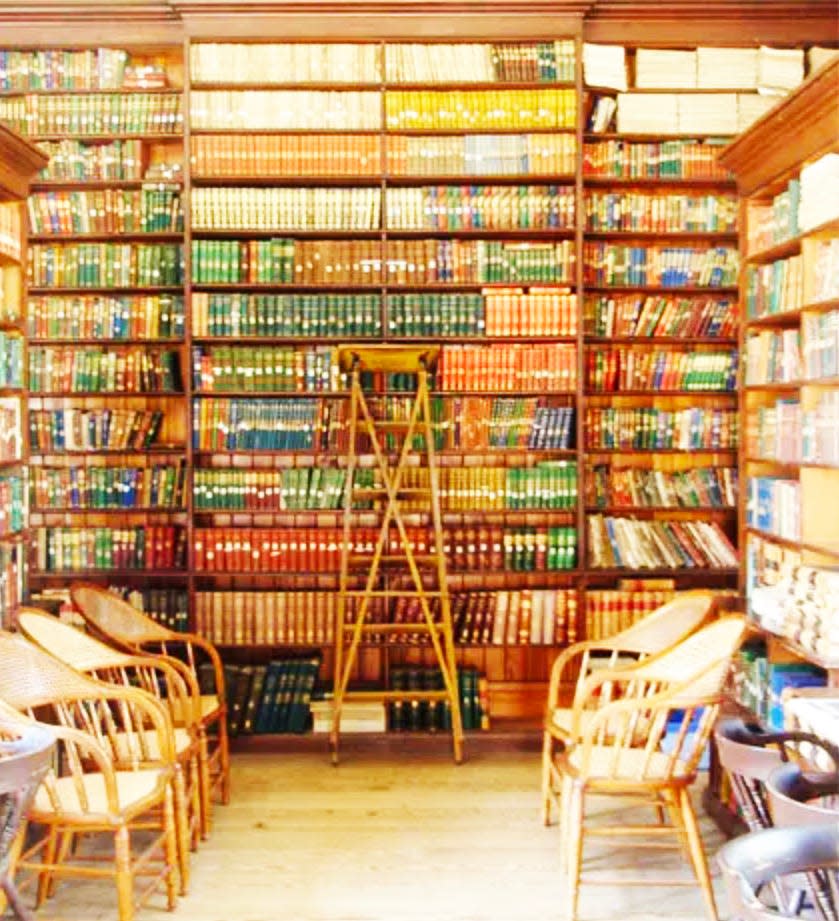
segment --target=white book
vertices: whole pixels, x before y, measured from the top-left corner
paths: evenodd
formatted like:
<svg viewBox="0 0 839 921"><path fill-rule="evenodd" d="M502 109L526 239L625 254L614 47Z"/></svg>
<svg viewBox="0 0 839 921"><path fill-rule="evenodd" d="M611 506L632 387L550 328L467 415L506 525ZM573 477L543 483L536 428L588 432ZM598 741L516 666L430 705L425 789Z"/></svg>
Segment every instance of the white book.
<svg viewBox="0 0 839 921"><path fill-rule="evenodd" d="M777 97L752 93L738 94L737 105L737 112L738 132L742 132L748 128L756 121L777 105L779 101Z"/></svg>
<svg viewBox="0 0 839 921"><path fill-rule="evenodd" d="M696 50L697 66L697 84L698 88L741 89L753 89L757 87L758 73L758 48L717 48L701 47Z"/></svg>
<svg viewBox="0 0 839 921"><path fill-rule="evenodd" d="M760 46L758 60L758 88L764 92L785 94L800 84L804 78L804 52L800 49L777 49Z"/></svg>
<svg viewBox="0 0 839 921"><path fill-rule="evenodd" d="M697 68L696 61L696 52L692 51L652 49L639 48L636 53L636 75L635 86L640 89L662 89L695 88Z"/></svg>
<svg viewBox="0 0 839 921"><path fill-rule="evenodd" d="M807 52L807 73L809 75L820 69L839 55L839 49L829 48L817 46L813 46Z"/></svg>
<svg viewBox="0 0 839 921"><path fill-rule="evenodd" d="M678 96L678 131L684 133L732 135L737 134L738 124L737 94L722 93L698 93Z"/></svg>
<svg viewBox="0 0 839 921"><path fill-rule="evenodd" d="M584 43L583 50L583 58L584 80L588 86L612 88L621 91L627 91L626 57L624 47L619 45L604 45L588 43Z"/></svg>
<svg viewBox="0 0 839 921"><path fill-rule="evenodd" d="M622 133L674 133L678 131L679 116L678 95L666 93L653 95L630 93L619 94L617 101L617 132Z"/></svg>

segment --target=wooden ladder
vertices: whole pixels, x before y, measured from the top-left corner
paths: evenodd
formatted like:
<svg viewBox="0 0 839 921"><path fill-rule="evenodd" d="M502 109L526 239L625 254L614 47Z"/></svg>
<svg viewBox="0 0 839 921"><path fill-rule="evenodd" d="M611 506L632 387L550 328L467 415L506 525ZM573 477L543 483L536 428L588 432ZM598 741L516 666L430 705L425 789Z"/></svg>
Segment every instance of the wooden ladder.
<svg viewBox="0 0 839 921"><path fill-rule="evenodd" d="M424 345L339 345L337 355L341 370L351 375L348 458L344 502L342 557L336 627L333 712L330 740L333 763L337 764L342 711L345 702L358 700L393 701L404 699L447 702L450 710L454 762L462 761L463 732L439 498L439 484L430 409L428 375L436 363L440 347ZM443 688L436 690L349 690L349 686L362 637L373 633L385 636L396 633L429 637L442 675ZM362 386L362 372L415 374L417 383L410 412L405 422L374 418ZM351 520L355 499L380 497L386 500L378 538L372 556L354 553ZM422 555L410 545L400 500L404 495L427 498L433 531L432 539ZM385 603L402 596L417 599L422 617L417 623L371 623L371 600L385 598ZM357 442L360 434L368 437L381 483L372 488L361 488L355 483L358 464ZM408 489L401 484L411 455L424 454L428 471L428 487ZM393 581L378 584L384 566L390 572L408 571L414 588L395 587ZM351 576L366 570L363 589L350 588ZM379 442L382 435L391 436L398 448ZM391 454L398 456L395 466L389 463ZM424 448L414 447L418 436ZM435 612L431 600L439 600ZM353 601L354 615L348 618Z"/></svg>

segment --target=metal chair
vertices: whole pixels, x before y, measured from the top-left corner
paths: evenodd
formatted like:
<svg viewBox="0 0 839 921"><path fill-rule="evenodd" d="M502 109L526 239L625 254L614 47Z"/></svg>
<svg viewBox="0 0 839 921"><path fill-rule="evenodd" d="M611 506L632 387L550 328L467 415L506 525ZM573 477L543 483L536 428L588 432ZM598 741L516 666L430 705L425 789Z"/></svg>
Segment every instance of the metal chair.
<svg viewBox="0 0 839 921"><path fill-rule="evenodd" d="M561 781L561 867L566 921L575 920L581 875L584 835L597 835L613 838L636 837L638 846L661 846L663 836L673 836L686 848L702 893L710 920L717 921L712 885L689 793L722 701L722 691L732 658L746 633L746 620L740 616L728 616L715 621L668 650L623 669L595 673L585 680L571 717L571 742L556 754L556 768ZM624 802L652 803L667 810L672 824L643 825L622 823L587 829L584 798L589 794L617 797ZM598 696L605 686L613 698L585 720L581 719L591 698ZM683 880L657 880L655 884L694 885ZM599 881L621 886L633 881L616 879Z"/></svg>
<svg viewBox="0 0 839 921"><path fill-rule="evenodd" d="M214 646L200 635L173 631L161 625L102 587L91 583L77 582L70 587L71 598L92 632L106 642L136 654L160 654L177 658L180 652L197 685L199 663L204 662L210 663L215 685L213 693L200 694L200 723L209 739L214 732L215 744L208 748L208 762L213 790L218 790L222 803L229 803L230 780L225 681L222 662ZM185 713L181 719L176 716L176 724L183 724L188 717Z"/></svg>
<svg viewBox="0 0 839 921"><path fill-rule="evenodd" d="M33 915L23 903L13 880L15 857L25 828L27 812L38 788L49 770L56 739L47 728L33 723L25 723L18 716L4 713L0 717L0 886L12 910L19 921L34 921Z"/></svg>
<svg viewBox="0 0 839 921"><path fill-rule="evenodd" d="M559 779L554 757L571 739L570 726L572 713L579 702L586 679L597 669L614 669L627 657L638 660L673 646L695 631L708 619L715 605L715 595L709 591L684 592L612 638L577 643L569 647L558 656L552 667L544 722L542 760L542 817L545 825L550 824L552 804L558 802ZM562 688L576 673L576 687L571 708L561 705ZM601 705L610 699L605 693L600 699L588 700L589 711L577 715L584 722Z"/></svg>
<svg viewBox="0 0 839 921"><path fill-rule="evenodd" d="M733 913L732 921L777 921L781 919L801 919L800 915L785 907L769 903L779 889L790 888L790 879L795 876L818 874L824 881L824 888L814 905L814 917L822 921L837 921L837 906L839 902L839 824L835 822L829 825L799 826L760 830L734 839L723 846L716 856L725 881L729 904Z"/></svg>

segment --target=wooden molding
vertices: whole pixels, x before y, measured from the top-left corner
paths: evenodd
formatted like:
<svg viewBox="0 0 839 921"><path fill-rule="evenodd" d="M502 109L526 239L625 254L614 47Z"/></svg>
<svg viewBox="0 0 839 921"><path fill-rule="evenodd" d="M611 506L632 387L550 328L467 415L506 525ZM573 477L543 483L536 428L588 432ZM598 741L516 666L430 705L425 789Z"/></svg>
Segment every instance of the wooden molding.
<svg viewBox="0 0 839 921"><path fill-rule="evenodd" d="M8 197L22 199L28 195L29 185L36 173L47 165L49 158L36 147L12 130L0 124L0 197Z"/></svg>
<svg viewBox="0 0 839 921"><path fill-rule="evenodd" d="M833 60L824 66L794 92L780 102L726 148L719 158L720 162L735 173L740 193L746 197L757 189L799 171L801 163L839 147L839 60Z"/></svg>

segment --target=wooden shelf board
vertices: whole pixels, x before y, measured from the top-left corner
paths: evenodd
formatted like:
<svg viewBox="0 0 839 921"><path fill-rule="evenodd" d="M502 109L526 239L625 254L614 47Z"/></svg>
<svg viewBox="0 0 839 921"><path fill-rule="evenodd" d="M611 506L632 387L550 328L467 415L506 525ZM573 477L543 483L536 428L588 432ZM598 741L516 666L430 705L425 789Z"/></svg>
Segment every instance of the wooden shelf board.
<svg viewBox="0 0 839 921"><path fill-rule="evenodd" d="M170 398L185 397L184 392L161 391L124 391L120 390L82 391L44 391L33 390L29 391L30 398L81 398L100 397L109 399L120 398L135 398L139 397Z"/></svg>
<svg viewBox="0 0 839 921"><path fill-rule="evenodd" d="M65 337L32 337L27 340L30 345L42 346L59 345L91 345L124 346L144 345L151 346L181 346L185 344L185 338L164 338L160 337L144 338L130 338L86 337L73 338Z"/></svg>
<svg viewBox="0 0 839 921"><path fill-rule="evenodd" d="M744 323L744 327L747 333L752 329L756 329L779 327L796 327L800 324L801 316L801 309L793 309L773 314L769 314L753 318L747 318Z"/></svg>
<svg viewBox="0 0 839 921"><path fill-rule="evenodd" d="M802 242L808 238L823 234L839 232L839 215L785 240L768 247L747 253L745 260L746 264L763 264L790 257L800 252Z"/></svg>
<svg viewBox="0 0 839 921"><path fill-rule="evenodd" d="M633 515L640 514L678 513L693 512L707 514L730 515L737 511L737 507L728 505L724 506L705 505L699 506L633 506L617 505L603 506L587 505L585 509L587 513L615 514L628 513Z"/></svg>
<svg viewBox="0 0 839 921"><path fill-rule="evenodd" d="M39 135L28 135L27 139L35 143L53 141L57 142L69 139L87 142L108 142L116 140L135 140L154 142L170 141L175 142L182 142L184 136L182 132L166 132L154 133L132 132L119 132L104 134L69 132L59 133L57 132Z"/></svg>
<svg viewBox="0 0 839 921"><path fill-rule="evenodd" d="M184 514L188 511L185 507L151 506L119 507L89 508L72 507L54 508L48 508L32 506L30 510L31 514L40 516L87 515L93 516L119 514L164 514L171 515Z"/></svg>
<svg viewBox="0 0 839 921"><path fill-rule="evenodd" d="M621 240L658 241L664 240L687 241L695 239L708 239L736 243L738 236L737 231L669 231L611 230L607 229L601 230L586 229L584 232L586 240L600 240L617 239Z"/></svg>
<svg viewBox="0 0 839 921"><path fill-rule="evenodd" d="M614 186L621 187L630 187L634 186L659 188L680 187L693 187L718 189L732 192L736 192L736 183L734 179L707 177L680 177L676 176L648 177L612 176L607 175L586 173L584 169L583 176L583 186L608 187Z"/></svg>
<svg viewBox="0 0 839 921"><path fill-rule="evenodd" d="M691 337L669 336L595 336L584 334L584 345L591 346L599 346L610 343L639 345L645 347L653 347L659 345L684 345L688 351L693 344L705 344L732 348L737 346L738 342L737 338L721 337Z"/></svg>
<svg viewBox="0 0 839 921"><path fill-rule="evenodd" d="M678 295L686 294L695 295L703 295L716 294L732 296L738 294L738 288L734 286L683 286L639 285L626 284L616 285L607 285L603 286L584 282L583 287L586 293L615 293L619 292L656 294L661 295L671 294Z"/></svg>
<svg viewBox="0 0 839 921"><path fill-rule="evenodd" d="M31 243L55 243L108 241L119 242L128 241L179 242L184 239L184 231L128 231L116 230L114 231L101 231L85 233L44 233L30 234L28 238Z"/></svg>
<svg viewBox="0 0 839 921"><path fill-rule="evenodd" d="M641 390L637 389L627 389L612 391L584 391L584 395L588 398L595 397L624 397L649 396L704 397L737 397L737 390L694 389L683 390L675 389L650 388Z"/></svg>
<svg viewBox="0 0 839 921"><path fill-rule="evenodd" d="M111 87L99 89L87 88L70 88L60 87L50 88L6 89L0 90L0 98L17 97L26 95L59 97L64 96L117 95L147 95L182 96L184 88L167 86L159 88L151 87Z"/></svg>
<svg viewBox="0 0 839 921"><path fill-rule="evenodd" d="M85 295L99 295L103 294L120 295L136 294L138 295L151 294L184 293L184 285L160 286L122 286L118 287L100 286L71 287L65 286L42 286L32 285L28 287L28 295L69 295L77 297Z"/></svg>
<svg viewBox="0 0 839 921"><path fill-rule="evenodd" d="M146 579L152 578L159 579L188 579L188 573L186 569L154 569L120 568L97 569L93 568L74 570L53 570L49 571L30 568L29 573L32 578L38 580L77 580L92 576L124 578L134 577Z"/></svg>
<svg viewBox="0 0 839 921"><path fill-rule="evenodd" d="M670 448L622 448L618 447L610 448L588 447L584 450L586 454L617 454L636 455L673 454L677 455L730 454L736 455L738 450L736 447L706 447Z"/></svg>
<svg viewBox="0 0 839 921"><path fill-rule="evenodd" d="M90 191L120 188L135 189L152 186L183 187L183 181L178 179L126 178L98 179L66 178L64 179L41 179L32 183L31 188L32 192L47 191L74 190L78 189Z"/></svg>
<svg viewBox="0 0 839 921"><path fill-rule="evenodd" d="M33 448L31 455L35 457L88 456L150 455L163 455L182 454L186 452L185 446L181 445L166 446L154 445L147 448L99 448L64 450L60 449L53 450Z"/></svg>

